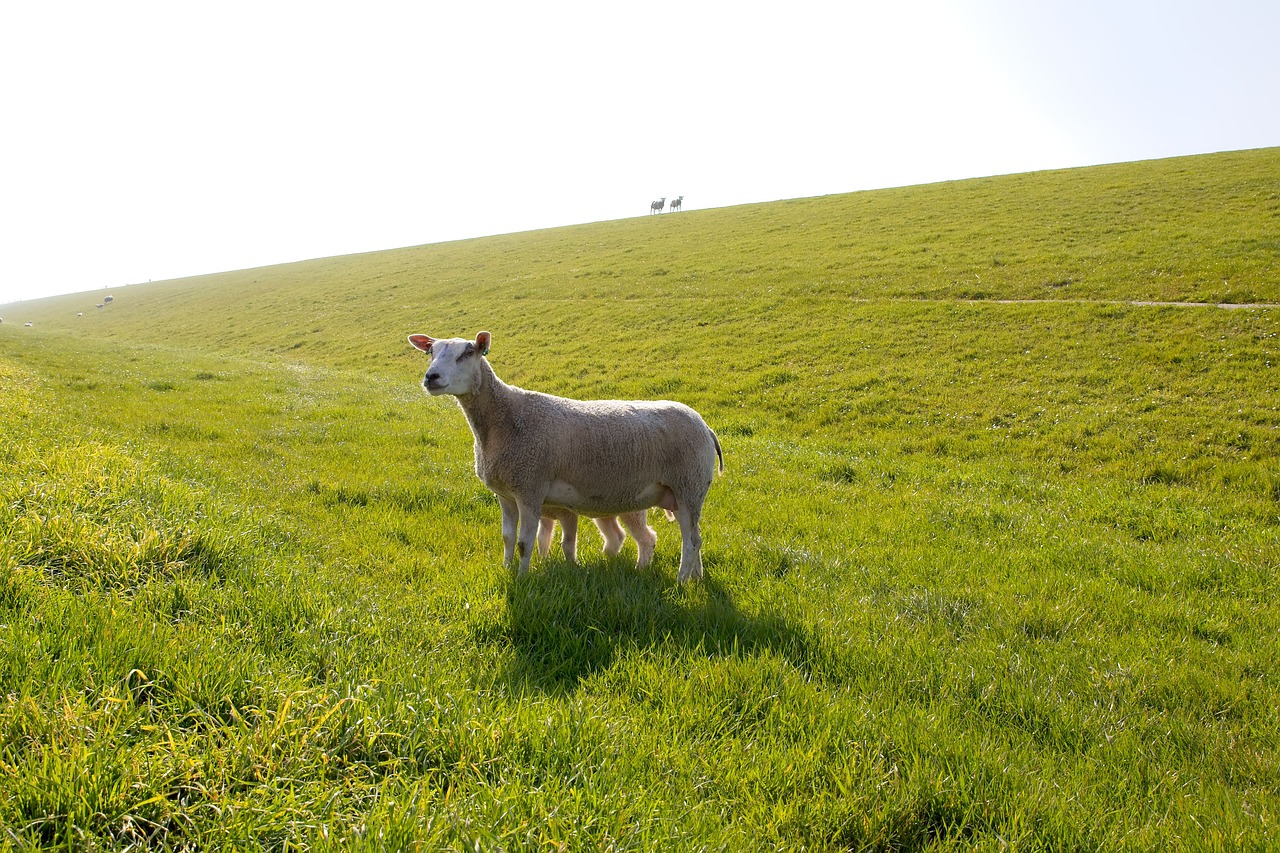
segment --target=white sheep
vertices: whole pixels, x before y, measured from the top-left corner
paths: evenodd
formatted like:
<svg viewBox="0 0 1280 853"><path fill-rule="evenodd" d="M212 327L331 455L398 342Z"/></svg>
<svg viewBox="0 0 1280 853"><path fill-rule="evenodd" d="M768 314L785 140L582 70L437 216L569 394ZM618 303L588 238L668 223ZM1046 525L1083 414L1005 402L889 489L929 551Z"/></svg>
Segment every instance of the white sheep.
<svg viewBox="0 0 1280 853"><path fill-rule="evenodd" d="M498 498L502 513L504 558L509 564L519 556L518 573L527 573L536 539L544 554L550 542L552 521L559 521L564 529L566 558L573 559L578 515L593 517L605 538L606 550L616 553L623 539L619 518L637 540L640 566L651 560L657 535L646 523L646 509L659 506L678 521L683 538L678 578L682 583L702 576L700 520L703 503L718 466L724 467L718 439L696 411L683 404L665 401L577 401L506 385L485 359L491 344L491 333L481 331L473 341L409 335L410 344L432 356L423 384L430 395L454 395L473 430L476 474Z"/></svg>
<svg viewBox="0 0 1280 853"><path fill-rule="evenodd" d="M620 552L626 537L623 525L631 532L637 543L638 553L637 566L646 567L651 560L656 546L657 534L647 523L647 509L617 516L601 516L592 519L604 539L604 552L610 556L615 556ZM544 504L538 528L537 543L540 554L544 557L549 553L556 522L560 523L562 530L562 548L566 558L571 563L576 562L576 540L579 515L575 512Z"/></svg>

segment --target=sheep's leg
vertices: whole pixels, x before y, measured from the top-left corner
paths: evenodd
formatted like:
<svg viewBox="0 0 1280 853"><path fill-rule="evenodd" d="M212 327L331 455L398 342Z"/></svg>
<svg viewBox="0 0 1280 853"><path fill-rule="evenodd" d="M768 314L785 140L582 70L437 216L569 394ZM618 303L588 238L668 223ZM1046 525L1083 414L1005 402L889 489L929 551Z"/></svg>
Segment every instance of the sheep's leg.
<svg viewBox="0 0 1280 853"><path fill-rule="evenodd" d="M647 524L647 509L625 514L620 517L622 523L636 541L638 552L637 568L645 568L651 561L656 547L657 535L655 530Z"/></svg>
<svg viewBox="0 0 1280 853"><path fill-rule="evenodd" d="M625 534L616 517L609 517L595 518L594 521L604 540L604 553L610 557L615 556L619 553L625 540Z"/></svg>
<svg viewBox="0 0 1280 853"><path fill-rule="evenodd" d="M567 513L559 518L562 529L562 548L565 558L569 563L576 564L576 552L578 521L577 515L573 513Z"/></svg>
<svg viewBox="0 0 1280 853"><path fill-rule="evenodd" d="M537 537L537 545L539 554L544 558L548 555L554 532L555 524L555 519L544 516L540 519Z"/></svg>
<svg viewBox="0 0 1280 853"><path fill-rule="evenodd" d="M541 517L541 499L532 504L521 499L518 503L518 530L516 540L516 551L519 562L517 572L521 576L528 572L536 540Z"/></svg>
<svg viewBox="0 0 1280 853"><path fill-rule="evenodd" d="M576 563L576 546L578 522L578 517L575 513L565 510L554 509L549 512L544 507L544 513L540 518L537 537L538 553L544 558L549 554L556 522L558 521L562 529L562 549L567 560L571 563Z"/></svg>
<svg viewBox="0 0 1280 853"><path fill-rule="evenodd" d="M678 581L682 583L703 578L703 569L700 552L702 541L699 527L700 523L701 505L695 506L689 503L679 503L675 511L682 535L681 557L678 575Z"/></svg>
<svg viewBox="0 0 1280 853"><path fill-rule="evenodd" d="M511 564L514 558L517 534L517 527L519 512L517 503L509 498L498 496L498 500L502 511L502 534L504 546L504 563Z"/></svg>

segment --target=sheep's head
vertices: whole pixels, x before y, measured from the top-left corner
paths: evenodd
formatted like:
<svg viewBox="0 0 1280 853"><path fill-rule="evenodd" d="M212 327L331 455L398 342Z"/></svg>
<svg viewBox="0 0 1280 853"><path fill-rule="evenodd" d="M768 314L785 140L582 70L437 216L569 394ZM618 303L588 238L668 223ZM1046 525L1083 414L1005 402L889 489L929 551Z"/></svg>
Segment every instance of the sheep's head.
<svg viewBox="0 0 1280 853"><path fill-rule="evenodd" d="M481 331L473 342L463 339L434 339L424 335L410 335L408 340L416 348L431 355L431 361L422 383L430 395L448 394L456 396L472 394L479 389L483 374L481 368L483 357L488 353L491 340L490 332Z"/></svg>

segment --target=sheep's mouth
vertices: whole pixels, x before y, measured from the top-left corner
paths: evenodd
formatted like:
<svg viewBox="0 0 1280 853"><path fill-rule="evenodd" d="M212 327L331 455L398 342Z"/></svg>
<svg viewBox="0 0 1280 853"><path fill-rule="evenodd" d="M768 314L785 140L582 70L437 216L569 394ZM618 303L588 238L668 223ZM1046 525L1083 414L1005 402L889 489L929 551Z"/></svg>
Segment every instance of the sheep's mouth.
<svg viewBox="0 0 1280 853"><path fill-rule="evenodd" d="M424 380L424 386L429 393L436 394L443 392L448 384L438 379Z"/></svg>

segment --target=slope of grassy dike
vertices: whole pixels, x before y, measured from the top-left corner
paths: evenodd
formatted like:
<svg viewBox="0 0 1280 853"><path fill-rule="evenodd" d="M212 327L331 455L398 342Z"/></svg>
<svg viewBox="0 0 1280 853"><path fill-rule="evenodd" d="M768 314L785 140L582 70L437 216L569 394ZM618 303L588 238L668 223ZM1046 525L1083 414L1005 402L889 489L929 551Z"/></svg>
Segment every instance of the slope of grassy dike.
<svg viewBox="0 0 1280 853"><path fill-rule="evenodd" d="M559 345L590 332L581 319L597 316L614 341L620 331L640 335L702 321L714 328L730 314L759 318L800 297L811 300L806 316L840 314L861 299L1025 299L1277 303L1280 295L1280 148L994 178L647 217L320 260L113 290L114 303L95 310L102 293L83 294L6 307L6 324L34 321L42 328L233 353L268 350L315 363L370 367L390 358L387 341L426 324L444 336L485 327L528 346Z"/></svg>
<svg viewBox="0 0 1280 853"><path fill-rule="evenodd" d="M4 307L0 338L0 849L570 849L575 850L1270 849L1280 842L1280 605L1280 309L1136 305L1149 302L1280 302L1280 150L1272 149L686 213L408 249L119 289L103 310L83 295ZM499 507L471 472L471 436L455 403L421 393L423 358L404 343L405 333L470 334L493 330L492 364L509 381L574 397L664 397L694 404L718 432L727 457L703 517L707 583L678 587L679 532L661 519L655 564L636 571L633 544L611 561L588 526L574 567L554 552L516 580L500 564Z"/></svg>

